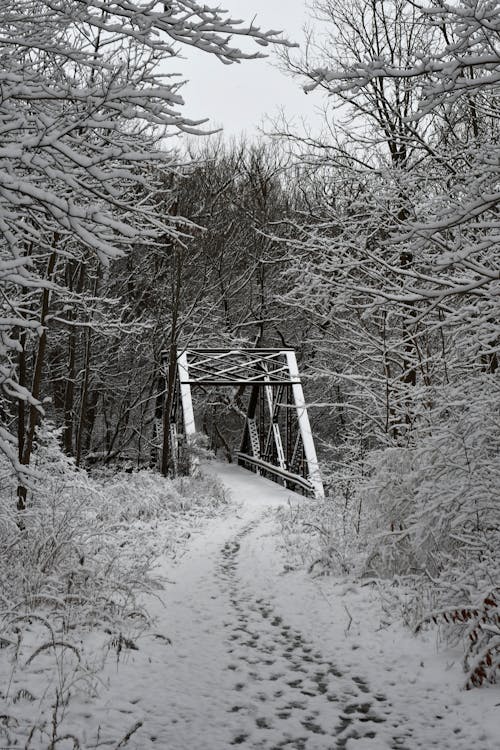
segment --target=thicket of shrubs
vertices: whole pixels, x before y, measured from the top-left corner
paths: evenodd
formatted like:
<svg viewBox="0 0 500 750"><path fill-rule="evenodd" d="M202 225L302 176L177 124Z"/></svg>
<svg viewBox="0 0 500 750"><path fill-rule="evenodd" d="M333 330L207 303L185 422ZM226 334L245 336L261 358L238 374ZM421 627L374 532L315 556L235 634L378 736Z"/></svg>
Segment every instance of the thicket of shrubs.
<svg viewBox="0 0 500 750"><path fill-rule="evenodd" d="M414 421L414 426L403 445L367 452L362 467L357 461L330 473L328 498L323 502L308 503L295 508L284 521L288 537L314 573L345 573L399 583L404 594L404 619L415 630L432 623L441 624L451 638L458 632L464 636L466 685L470 687L497 680L500 660L500 471L500 379L486 374L456 388L449 386L430 389L419 403L428 405ZM307 543L296 541L306 533Z"/></svg>

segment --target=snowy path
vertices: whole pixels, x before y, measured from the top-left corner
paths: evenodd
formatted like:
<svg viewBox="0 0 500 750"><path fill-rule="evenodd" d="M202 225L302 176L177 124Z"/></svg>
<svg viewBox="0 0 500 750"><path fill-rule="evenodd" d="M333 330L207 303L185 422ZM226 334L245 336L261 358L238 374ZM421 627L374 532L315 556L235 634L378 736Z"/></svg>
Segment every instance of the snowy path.
<svg viewBox="0 0 500 750"><path fill-rule="evenodd" d="M445 657L433 672L434 648L398 631L396 635L381 631L366 641L364 628L371 605L365 593L357 599L354 591L348 605L361 613L346 633L346 611L302 573L285 572L278 548L272 510L286 501L291 493L234 467L219 467L235 501L241 503L236 512L212 522L194 538L182 562L163 571L170 581L165 592L166 609L157 604L158 632L171 639L170 645L161 637L142 644L117 671L110 683L106 706L92 716L115 737L138 719L143 724L125 746L139 750L227 750L231 747L310 750L428 750L434 746L440 750L497 750L492 712L500 701L498 691L485 691L486 699L458 691L459 671L456 667L448 679L442 677Z"/></svg>

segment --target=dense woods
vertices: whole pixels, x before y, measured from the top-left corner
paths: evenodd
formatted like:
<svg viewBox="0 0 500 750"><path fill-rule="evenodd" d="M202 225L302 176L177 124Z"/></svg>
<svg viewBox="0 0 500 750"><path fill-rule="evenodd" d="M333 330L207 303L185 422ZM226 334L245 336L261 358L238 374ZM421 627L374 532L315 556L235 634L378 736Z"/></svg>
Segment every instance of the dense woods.
<svg viewBox="0 0 500 750"><path fill-rule="evenodd" d="M159 60L175 60L179 44L193 45L228 62L256 55L238 49L236 35L263 45L277 41L276 34L232 24L220 11L182 0L163 4L79 2L45 2L3 3L1 8L0 281L0 534L28 534L47 455L69 471L105 466L160 469L161 436L155 414L161 385L161 351L182 345L285 346L297 349L328 494L325 503L307 503L299 512L316 526L323 569L397 580L412 590L409 623L415 628L432 619L455 623L471 636L466 666L469 687L495 680L500 656L500 524L499 131L500 7L494 0L431 3L317 0L313 3L321 31L311 37L305 53L280 43L281 63L316 103L325 102L325 130L320 137L294 131L284 123L257 143L198 137L199 124L183 119L178 79L159 75ZM229 459L241 431L242 417L230 393L215 390L198 395L197 410L210 449Z"/></svg>

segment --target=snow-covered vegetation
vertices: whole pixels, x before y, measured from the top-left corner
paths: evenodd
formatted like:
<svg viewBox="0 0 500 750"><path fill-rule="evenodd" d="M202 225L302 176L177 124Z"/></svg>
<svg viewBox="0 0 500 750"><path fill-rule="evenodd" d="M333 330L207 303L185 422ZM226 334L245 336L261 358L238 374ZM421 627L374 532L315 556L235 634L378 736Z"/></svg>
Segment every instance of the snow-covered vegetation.
<svg viewBox="0 0 500 750"><path fill-rule="evenodd" d="M85 697L105 691L103 668L110 662L119 661L149 638L169 640L151 613L151 599L162 599L165 580L158 574L158 562L164 554L173 560L183 550L186 540L210 517L225 510L226 498L221 484L209 477L166 479L151 471L106 471L91 477L61 453L55 432L47 430L39 436L34 468L37 488L27 495L27 507L21 519L15 510L16 485L4 479L8 473L5 459L1 462L0 507L0 696L2 703L0 742L10 747L20 743L29 748L54 748L65 740L80 748L78 733L65 719L73 697L80 706ZM113 739L117 748L129 729Z"/></svg>
<svg viewBox="0 0 500 750"><path fill-rule="evenodd" d="M500 416L500 398L497 381L482 377L470 384L471 393L462 388L435 389L431 396L433 403L421 416L411 444L369 451L365 457L362 475L358 463L332 472L329 478L330 493L325 502L295 505L281 518L291 558L307 565L312 574L350 574L355 578L376 581L392 590L393 601L401 600L393 615L416 631L429 624L440 624L450 638L464 636L466 687L480 686L484 681L496 682L499 663L500 581L498 488L500 484L500 451L498 427Z"/></svg>

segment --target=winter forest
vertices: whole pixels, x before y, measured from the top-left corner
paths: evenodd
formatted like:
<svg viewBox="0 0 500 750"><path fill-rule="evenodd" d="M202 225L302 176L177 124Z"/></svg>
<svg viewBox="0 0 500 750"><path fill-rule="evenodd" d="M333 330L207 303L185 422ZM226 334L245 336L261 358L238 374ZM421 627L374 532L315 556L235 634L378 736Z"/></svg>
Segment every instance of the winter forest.
<svg viewBox="0 0 500 750"><path fill-rule="evenodd" d="M194 0L1 0L0 13L0 748L35 750L95 749L228 750L232 746L312 750L493 749L498 748L500 640L500 3L496 0L311 0L306 44L266 27L249 4L245 20L234 19L224 5ZM213 386L195 395L198 473L187 477L172 458L162 419L177 352L186 347L295 349L325 489L325 498L305 498L233 465L244 425L241 391ZM267 55L325 115L319 132L278 117L259 138L232 138L184 115L183 79L177 62L193 48L225 65L248 66Z"/></svg>

